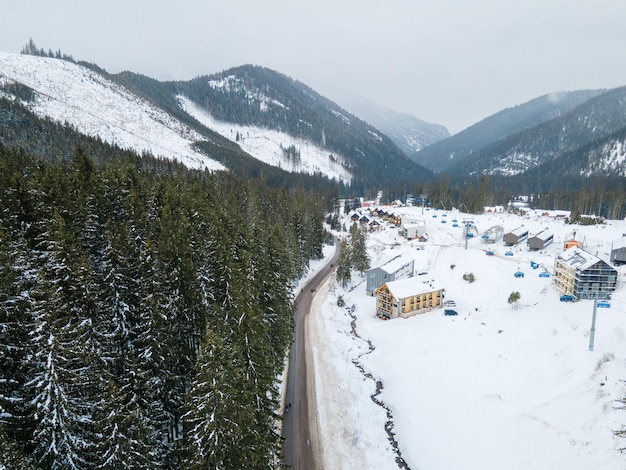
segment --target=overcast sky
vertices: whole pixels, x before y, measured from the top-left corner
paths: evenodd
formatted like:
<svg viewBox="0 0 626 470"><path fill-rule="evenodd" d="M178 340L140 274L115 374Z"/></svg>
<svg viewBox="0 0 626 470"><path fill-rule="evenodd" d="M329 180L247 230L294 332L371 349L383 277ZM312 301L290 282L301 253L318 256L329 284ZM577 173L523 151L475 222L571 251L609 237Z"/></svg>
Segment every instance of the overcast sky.
<svg viewBox="0 0 626 470"><path fill-rule="evenodd" d="M550 92L617 87L626 84L626 0L303 0L135 0L95 2L80 0L24 0L4 3L0 10L0 51L18 53L31 37L39 48L59 50L79 60L91 61L111 72L128 70L160 79L184 80L245 64L263 65L303 82L332 99L336 89L346 89L395 110L412 114L421 119L445 125L453 134L494 113Z"/></svg>

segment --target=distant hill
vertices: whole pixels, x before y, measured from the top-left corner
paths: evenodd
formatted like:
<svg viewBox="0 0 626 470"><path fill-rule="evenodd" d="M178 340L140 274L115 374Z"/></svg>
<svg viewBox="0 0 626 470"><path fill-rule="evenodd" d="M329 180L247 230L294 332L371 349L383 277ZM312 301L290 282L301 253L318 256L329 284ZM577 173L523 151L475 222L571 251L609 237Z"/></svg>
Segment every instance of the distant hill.
<svg viewBox="0 0 626 470"><path fill-rule="evenodd" d="M478 150L457 163L448 167L448 172L453 175L481 174L511 176L524 174L535 168L543 167L544 171L543 179L548 178L558 179L565 175L582 177L601 176L626 176L626 169L623 164L626 151L624 147L626 128L626 86L598 94L555 118L519 132ZM549 167L551 172L545 174Z"/></svg>
<svg viewBox="0 0 626 470"><path fill-rule="evenodd" d="M449 137L449 132L445 126L424 121L408 113L399 113L366 98L345 92L337 94L336 100L340 105L383 132L412 160L418 162L417 154L422 149Z"/></svg>
<svg viewBox="0 0 626 470"><path fill-rule="evenodd" d="M442 140L419 151L416 156L416 162L437 173L445 172L449 170L458 173L468 169L461 164L472 154L514 134L542 123L555 119L584 102L603 93L603 90L584 90L579 91L548 94L511 108L505 109L493 115L446 139ZM482 172L482 167L473 165L471 171ZM453 166L457 170L450 170Z"/></svg>
<svg viewBox="0 0 626 470"><path fill-rule="evenodd" d="M281 146L291 148L295 153L302 152L308 147L315 146L323 155L315 160L319 167L327 166L327 161L340 165L351 173L355 179L369 185L378 180L378 185L397 182L422 181L432 176L431 172L416 164L407 157L390 138L378 129L358 118L304 84L275 71L262 67L246 65L212 75L200 77L178 85L178 93L189 101L184 109L200 121L229 123L225 129L230 128L229 138L236 140L238 130L240 146L247 149L245 141L252 139L258 142L264 132L258 133L252 129L268 129L299 140L282 139L286 142ZM284 161L284 165L292 165L291 161Z"/></svg>

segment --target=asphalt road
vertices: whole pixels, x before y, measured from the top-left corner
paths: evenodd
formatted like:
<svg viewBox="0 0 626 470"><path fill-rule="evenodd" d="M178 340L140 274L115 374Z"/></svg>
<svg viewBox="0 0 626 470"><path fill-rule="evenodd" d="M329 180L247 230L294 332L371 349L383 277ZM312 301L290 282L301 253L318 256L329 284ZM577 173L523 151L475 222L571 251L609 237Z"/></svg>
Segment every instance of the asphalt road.
<svg viewBox="0 0 626 470"><path fill-rule="evenodd" d="M311 362L310 352L307 348L306 333L306 320L315 292L323 283L335 268L339 253L339 243L336 241L336 251L333 257L302 289L295 299L296 306L294 340L291 348L286 380L285 399L285 405L291 404L288 412L283 408L284 416L282 433L285 438L283 445L283 463L295 470L315 470L320 463L317 423L315 409L315 390L310 366Z"/></svg>

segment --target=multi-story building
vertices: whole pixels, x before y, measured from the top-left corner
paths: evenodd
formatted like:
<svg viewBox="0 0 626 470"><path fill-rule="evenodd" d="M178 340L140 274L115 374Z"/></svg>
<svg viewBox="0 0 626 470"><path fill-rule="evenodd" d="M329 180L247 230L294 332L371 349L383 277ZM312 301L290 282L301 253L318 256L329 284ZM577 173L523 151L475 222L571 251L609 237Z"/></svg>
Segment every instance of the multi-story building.
<svg viewBox="0 0 626 470"><path fill-rule="evenodd" d="M557 288L562 294L570 295L577 299L609 298L617 286L617 271L601 259L577 247L572 247L559 254L555 260L554 273L554 281Z"/></svg>
<svg viewBox="0 0 626 470"><path fill-rule="evenodd" d="M384 284L375 290L377 309L376 313L380 318L387 319L402 317L408 317L416 314L423 313L442 306L443 290L433 279L421 279L422 276L388 282Z"/></svg>

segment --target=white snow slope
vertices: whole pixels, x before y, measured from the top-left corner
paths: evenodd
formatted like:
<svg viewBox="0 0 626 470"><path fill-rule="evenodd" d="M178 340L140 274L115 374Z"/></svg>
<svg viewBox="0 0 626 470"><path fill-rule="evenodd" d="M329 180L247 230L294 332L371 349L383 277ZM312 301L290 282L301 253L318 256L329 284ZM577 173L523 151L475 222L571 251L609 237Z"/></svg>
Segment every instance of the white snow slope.
<svg viewBox="0 0 626 470"><path fill-rule="evenodd" d="M225 169L224 166L192 148L192 143L204 139L199 134L158 108L98 74L82 66L64 60L18 54L0 53L0 84L18 82L28 86L37 92L35 103L25 103L36 114L63 123L68 123L80 132L126 149L132 149L139 153L148 152L155 156L179 161L191 168L214 170Z"/></svg>
<svg viewBox="0 0 626 470"><path fill-rule="evenodd" d="M418 242L404 241L393 227L369 236L368 247L374 267L398 254L415 260L415 272L426 271L445 286L446 299L455 299L459 316L444 316L442 308L409 318L383 321L375 317L375 298L365 295L365 282L357 272L346 290L334 282L318 292L309 329L314 347L318 415L325 469L397 469L396 457L384 428L387 413L370 398L376 391L374 380L380 380L384 387L378 397L392 413L395 438L408 468L424 470L477 469L484 470L625 469L626 457L619 449L626 446L626 439L614 435L626 425L626 413L617 400L626 398L626 292L623 283L626 267L618 268L620 285L612 297L610 308L598 308L594 349L589 350L593 300L563 303L550 278L538 277L545 270L552 271L554 260L574 231L586 250L608 262L611 241L626 233L626 221L612 221L600 226L572 226L538 213L524 217L505 214L472 216L480 233L495 225L503 225L505 233L523 224L532 235L548 227L555 235L555 241L540 252L529 252L525 243L510 249L501 242L487 246L477 236L465 246L461 227L453 228L449 220L465 216L455 211L447 211L447 223L441 223L443 211L422 212L421 208L389 209L395 212L425 218L431 240L417 251ZM516 309L507 302L513 290L522 294ZM475 282L469 283L461 279L464 273L474 273ZM339 295L344 299L348 308L336 306ZM518 269L526 273L524 278L513 277ZM540 269L531 269L530 261L540 264ZM358 337L353 334L351 326L353 319ZM484 255L491 248L496 256ZM347 308L355 309L352 317Z"/></svg>
<svg viewBox="0 0 626 470"><path fill-rule="evenodd" d="M333 154L334 160L330 158L330 152L308 141L294 137L282 132L251 126L246 126L217 120L198 105L186 97L180 95L178 99L182 109L208 128L232 141L236 140L237 133L240 137L238 143L241 148L255 158L267 164L281 168L285 171L312 174L318 173L333 179L350 184L351 175L341 163L343 159ZM288 148L294 146L300 153L300 161L295 164L286 159L281 148Z"/></svg>

